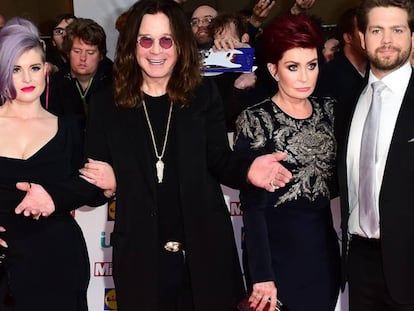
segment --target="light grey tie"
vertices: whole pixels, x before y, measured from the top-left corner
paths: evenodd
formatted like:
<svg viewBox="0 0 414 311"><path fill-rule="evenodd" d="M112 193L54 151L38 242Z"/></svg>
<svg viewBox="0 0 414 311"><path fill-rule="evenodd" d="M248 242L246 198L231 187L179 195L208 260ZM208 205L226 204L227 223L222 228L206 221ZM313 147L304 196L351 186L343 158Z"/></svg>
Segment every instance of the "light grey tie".
<svg viewBox="0 0 414 311"><path fill-rule="evenodd" d="M376 172L375 168L376 160L377 143L379 128L379 123L381 108L381 93L387 86L381 81L376 81L371 84L373 90L372 101L364 124L361 142L359 165L359 220L362 231L367 234L368 237L372 237L379 227L379 216L375 206L375 194Z"/></svg>

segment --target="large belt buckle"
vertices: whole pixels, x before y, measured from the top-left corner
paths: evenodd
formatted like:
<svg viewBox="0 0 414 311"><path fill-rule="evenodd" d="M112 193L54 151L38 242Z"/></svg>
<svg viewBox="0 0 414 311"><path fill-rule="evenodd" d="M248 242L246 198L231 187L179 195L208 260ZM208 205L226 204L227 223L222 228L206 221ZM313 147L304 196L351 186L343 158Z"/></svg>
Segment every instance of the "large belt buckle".
<svg viewBox="0 0 414 311"><path fill-rule="evenodd" d="M164 248L166 250L170 252L177 252L183 249L183 244L179 242L173 241L169 241L165 243Z"/></svg>

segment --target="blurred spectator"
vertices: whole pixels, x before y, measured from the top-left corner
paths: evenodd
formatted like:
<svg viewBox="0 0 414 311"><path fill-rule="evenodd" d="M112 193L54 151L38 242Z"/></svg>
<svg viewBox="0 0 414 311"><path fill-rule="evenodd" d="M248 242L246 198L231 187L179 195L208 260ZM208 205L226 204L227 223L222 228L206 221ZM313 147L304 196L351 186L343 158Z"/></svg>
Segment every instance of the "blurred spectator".
<svg viewBox="0 0 414 311"><path fill-rule="evenodd" d="M126 20L128 15L128 11L124 11L126 12L121 13L118 17L115 22L115 29L120 33L125 25Z"/></svg>
<svg viewBox="0 0 414 311"><path fill-rule="evenodd" d="M212 21L219 13L212 7L207 5L203 5L196 8L192 14L190 23L192 28L192 31L194 35L199 49L210 49L213 43L213 39L209 31L208 27Z"/></svg>
<svg viewBox="0 0 414 311"><path fill-rule="evenodd" d="M366 51L362 48L356 21L356 9L352 8L345 11L340 17L337 24L337 35L341 48L335 55L333 60L323 65L321 69L315 94L319 96L327 96L334 97L337 101L335 108L335 133L338 140L343 136L343 132L346 127L345 120L348 120L352 111L353 103L357 93L362 86L368 63Z"/></svg>
<svg viewBox="0 0 414 311"><path fill-rule="evenodd" d="M64 52L62 47L64 38L66 35L66 28L72 21L76 19L74 15L70 13L67 13L56 16L52 22L50 29L50 35L51 37L50 44L48 47L46 55L47 61L50 65L50 72L54 73L64 68L67 70L68 68L68 60L67 56Z"/></svg>
<svg viewBox="0 0 414 311"><path fill-rule="evenodd" d="M339 50L339 41L335 38L330 38L325 41L322 51L323 57L324 55L325 62L329 62L333 60L334 58L335 53Z"/></svg>
<svg viewBox="0 0 414 311"><path fill-rule="evenodd" d="M255 86L256 81L256 77L255 73L226 72L213 77L216 83L223 101L226 121L227 132L235 132L235 121L238 115L251 101L249 90ZM209 27L210 35L214 40L214 45L228 49L237 48L248 48L249 35L247 33L247 24L242 15L231 13L218 14L212 21Z"/></svg>
<svg viewBox="0 0 414 311"><path fill-rule="evenodd" d="M89 99L93 93L95 93L104 88L109 87L112 80L112 61L106 57L107 50L106 45L106 35L103 28L92 19L78 18L68 25L66 29L66 35L63 44L63 51L68 55L70 67L68 71L61 71L51 76L50 83L50 90L46 96L46 107L53 113L59 116L64 115L77 115L86 116Z"/></svg>

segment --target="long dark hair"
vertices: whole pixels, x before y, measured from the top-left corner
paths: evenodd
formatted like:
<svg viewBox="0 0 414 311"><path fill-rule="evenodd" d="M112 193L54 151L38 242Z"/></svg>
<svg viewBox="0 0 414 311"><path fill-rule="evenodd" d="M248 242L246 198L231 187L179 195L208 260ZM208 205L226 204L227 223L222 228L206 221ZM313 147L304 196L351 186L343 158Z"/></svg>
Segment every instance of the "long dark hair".
<svg viewBox="0 0 414 311"><path fill-rule="evenodd" d="M175 47L177 51L177 61L167 85L167 92L170 98L173 103L185 106L189 104L194 91L201 81L199 56L195 40L190 27L190 24L181 6L172 0L142 0L135 3L128 11L128 15L125 26L118 39L116 53L114 63L114 94L116 105L123 108L130 108L140 106L143 99L143 93L141 89L143 82L143 77L141 69L136 59L136 44L138 32L144 15L149 14L153 15L159 13L165 14L169 20Z"/></svg>

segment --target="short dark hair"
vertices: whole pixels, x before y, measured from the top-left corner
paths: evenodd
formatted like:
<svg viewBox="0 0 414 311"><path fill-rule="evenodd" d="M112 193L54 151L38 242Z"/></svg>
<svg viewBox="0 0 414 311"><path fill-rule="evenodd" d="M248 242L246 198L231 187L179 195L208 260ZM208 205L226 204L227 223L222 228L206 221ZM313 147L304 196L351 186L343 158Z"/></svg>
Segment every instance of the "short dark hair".
<svg viewBox="0 0 414 311"><path fill-rule="evenodd" d="M287 50L295 48L315 48L320 50L322 48L324 41L324 37L321 28L309 15L303 13L296 15L288 14L277 17L265 28L263 36L264 46L264 57L266 62L269 63L277 64Z"/></svg>
<svg viewBox="0 0 414 311"><path fill-rule="evenodd" d="M104 30L98 23L91 19L83 18L77 18L71 23L66 27L66 35L63 41L63 50L67 55L72 48L74 38L78 38L90 45L96 45L100 53L101 57L105 57L107 52L106 41L106 35Z"/></svg>
<svg viewBox="0 0 414 311"><path fill-rule="evenodd" d="M169 20L171 30L174 43L173 47L177 52L177 60L172 73L173 78L168 80L167 92L172 102L179 105L188 105L195 89L201 83L200 66L200 59L195 39L185 14L181 6L173 0L142 0L137 2L130 8L126 24L127 25L120 34L118 39L115 59L114 64L114 95L116 99L116 103L117 107L130 108L142 105L143 94L140 89L143 83L143 75L136 58L136 48L138 32L144 16L148 14L153 15L160 13L166 15Z"/></svg>
<svg viewBox="0 0 414 311"><path fill-rule="evenodd" d="M58 15L54 18L51 21L49 31L50 34L53 38L53 30L64 20L66 21L72 19L74 20L78 18L73 14L71 13L64 13Z"/></svg>
<svg viewBox="0 0 414 311"><path fill-rule="evenodd" d="M336 31L336 37L339 41L341 46L344 46L345 42L344 41L343 35L346 34L353 34L356 29L358 29L356 20L357 10L355 7L354 8L350 8L343 12L340 16L337 24Z"/></svg>
<svg viewBox="0 0 414 311"><path fill-rule="evenodd" d="M213 38L216 33L220 33L228 26L232 23L234 23L239 40L243 34L247 33L247 25L245 21L245 17L240 14L234 13L223 13L218 15L213 19L208 28L209 28L210 34Z"/></svg>
<svg viewBox="0 0 414 311"><path fill-rule="evenodd" d="M408 18L407 22L411 32L411 34L414 30L414 0L362 0L359 5L357 9L357 21L358 27L361 32L365 33L367 28L368 22L368 14L373 8L380 7L396 7L404 10L407 12Z"/></svg>

